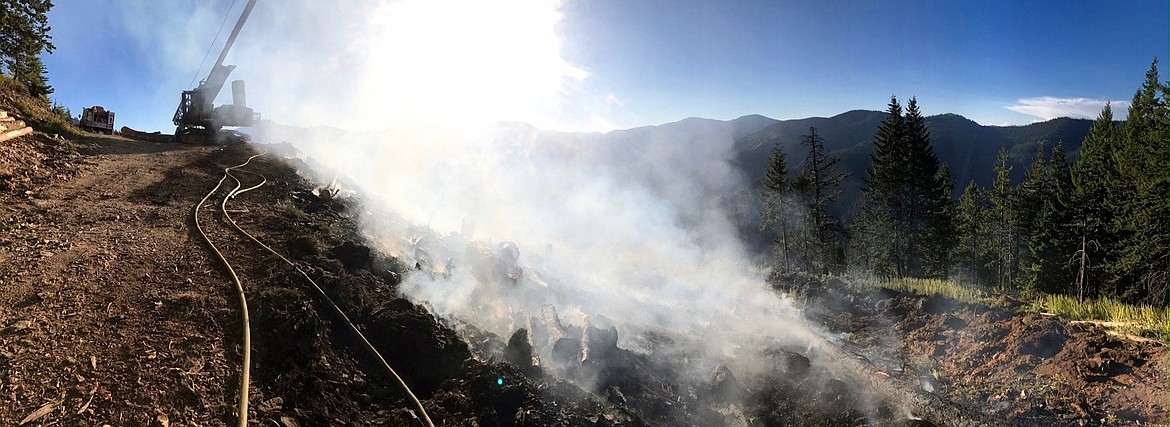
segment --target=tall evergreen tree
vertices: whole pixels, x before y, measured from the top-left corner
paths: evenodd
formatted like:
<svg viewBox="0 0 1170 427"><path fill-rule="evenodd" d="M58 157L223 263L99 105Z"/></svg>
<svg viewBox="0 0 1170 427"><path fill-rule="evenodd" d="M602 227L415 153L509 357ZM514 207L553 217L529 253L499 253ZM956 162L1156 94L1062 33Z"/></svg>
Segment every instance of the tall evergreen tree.
<svg viewBox="0 0 1170 427"><path fill-rule="evenodd" d="M955 217L957 210L956 204L951 197L954 187L949 168L945 165L941 165L932 181L933 191L927 201L929 208L927 217L929 221L923 241L925 264L925 275L932 277L948 277L953 261L953 251L957 242Z"/></svg>
<svg viewBox="0 0 1170 427"><path fill-rule="evenodd" d="M1049 184L1048 167L1043 144L1039 144L1033 158L1033 162L1016 190L1015 217L1017 221L1019 240L1025 247L1033 240L1033 236L1037 231L1045 205L1048 201ZM1031 250L1020 250L1018 262L1020 272L1030 269L1034 261ZM1033 282L1022 276L1019 284L1026 290L1032 290Z"/></svg>
<svg viewBox="0 0 1170 427"><path fill-rule="evenodd" d="M1119 132L1120 142L1113 154L1118 176L1111 205L1117 213L1112 224L1113 232L1118 239L1116 258L1109 267L1113 283L1113 292L1123 299L1132 302L1144 301L1165 304L1168 233L1170 229L1168 196L1170 189L1167 160L1170 155L1168 133L1167 87L1159 81L1156 59L1150 66L1141 88L1136 92L1130 105L1127 118Z"/></svg>
<svg viewBox="0 0 1170 427"><path fill-rule="evenodd" d="M843 191L841 183L847 178L847 174L838 172L839 158L828 154L824 147L824 139L818 135L815 127L810 127L808 134L802 136L801 144L809 151L802 172L802 183L804 199L811 227L809 235L811 239L811 249L808 254L809 268L826 274L831 270L839 270L843 261L843 251L841 244L843 229L839 220L829 212L829 206L839 198Z"/></svg>
<svg viewBox="0 0 1170 427"><path fill-rule="evenodd" d="M855 238L859 239L852 252L858 255L864 254L869 263L866 267L881 275L894 276L904 276L906 272L907 231L902 223L894 219L904 217L905 208L900 196L904 191L902 171L897 168L903 164L901 146L905 138L905 126L901 105L895 97L891 97L886 116L875 135L870 167L866 171L862 191L864 199L856 223Z"/></svg>
<svg viewBox="0 0 1170 427"><path fill-rule="evenodd" d="M1034 225L1034 231L1030 234L1027 246L1031 263L1021 265L1025 288L1050 293L1073 293L1071 272L1069 268L1071 260L1079 248L1072 222L1071 208L1072 186L1069 167L1062 143L1058 143L1053 150L1052 157L1046 170L1046 185L1048 189L1041 211Z"/></svg>
<svg viewBox="0 0 1170 427"><path fill-rule="evenodd" d="M48 23L48 12L54 6L50 0L9 0L0 3L0 62L9 75L29 88L30 93L35 96L46 96L54 91L48 84L45 69L39 56L42 52L52 53L55 47L51 42L50 27Z"/></svg>
<svg viewBox="0 0 1170 427"><path fill-rule="evenodd" d="M941 173L940 164L930 145L928 130L914 98L909 102L904 116L896 97L892 97L886 117L875 136L871 164L864 179L863 195L864 201L860 218L871 223L859 224L856 229L884 230L874 234L872 240L865 240L853 245L855 253L883 253L870 259L882 260L883 264L872 266L879 274L907 277L938 276L945 274L946 251L950 249L945 240L951 238L945 230L950 226L953 206L950 196L953 186L947 173Z"/></svg>
<svg viewBox="0 0 1170 427"><path fill-rule="evenodd" d="M955 226L956 244L954 252L954 268L956 272L955 276L968 283L983 283L990 278L986 265L985 256L989 240L987 233L987 204L983 192L973 180L965 189L959 201L955 216Z"/></svg>
<svg viewBox="0 0 1170 427"><path fill-rule="evenodd" d="M988 214L989 235L993 243L986 248L989 252L989 268L994 272L995 284L1001 289L1012 290L1017 280L1017 264L1020 241L1018 234L1018 221L1016 205L1016 193L1010 182L1011 167L1008 163L1007 150L1002 146L994 166L996 175L989 195L990 208Z"/></svg>
<svg viewBox="0 0 1170 427"><path fill-rule="evenodd" d="M769 231L773 233L773 252L776 257L776 267L780 272L787 273L792 265L790 255L794 246L790 239L792 232L789 208L792 189L787 177L788 173L787 158L778 142L774 146L766 168L759 196L762 208L761 215L761 226L764 231Z"/></svg>
<svg viewBox="0 0 1170 427"><path fill-rule="evenodd" d="M1113 198L1116 192L1111 190L1119 185L1113 154L1119 144L1111 107L1107 102L1081 145L1080 158L1072 168L1071 172L1073 209L1071 221L1077 249L1081 251L1073 263L1076 267L1077 294L1086 297L1114 293L1106 289L1112 282L1107 274L1107 261L1114 259L1115 247Z"/></svg>

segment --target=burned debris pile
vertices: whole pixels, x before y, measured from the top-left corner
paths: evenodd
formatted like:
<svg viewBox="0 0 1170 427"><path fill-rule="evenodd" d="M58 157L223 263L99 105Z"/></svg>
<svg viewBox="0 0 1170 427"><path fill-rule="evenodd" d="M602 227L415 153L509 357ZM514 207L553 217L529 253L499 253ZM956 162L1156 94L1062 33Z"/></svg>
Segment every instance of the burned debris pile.
<svg viewBox="0 0 1170 427"><path fill-rule="evenodd" d="M308 217L289 217L318 234L320 250L303 254L300 261L313 267L313 276L352 318L418 395L433 420L443 425L997 425L991 418L1011 414L954 396L954 380L931 378L916 365L919 350L880 340L891 327L904 335L933 327L977 330L987 316L1002 316L995 310L944 299L917 298L886 289L862 295L839 282L791 281L783 291L806 297L805 317L828 328L828 339L779 340L771 344L736 349L733 358L706 357L693 351L697 337L668 331L633 328L598 314L587 314L558 304L559 282L540 266L525 265L514 242L483 242L455 232L443 237L423 228L408 228L400 235L395 257L379 251L357 233L355 203L340 196L326 203L301 195L290 200ZM439 316L429 299L404 299L402 286L431 286L441 290L449 280L475 280L478 286L464 297L477 311L499 313L503 323L474 324L455 316ZM376 419L393 424L411 425L416 418L392 388L369 386L363 391L391 408ZM1019 350L1033 358L1059 357L1058 335L1037 337ZM508 292L529 294L551 302L537 307L512 307L495 296ZM365 357L355 353L367 384L386 383ZM1125 370L1103 362L1101 370L1124 376ZM336 344L351 339L330 325Z"/></svg>
<svg viewBox="0 0 1170 427"><path fill-rule="evenodd" d="M848 387L826 366L803 354L801 349L778 347L758 350L769 367L748 372L724 365L706 366L696 358L671 349L684 338L660 332L642 332L635 338L659 349L646 354L619 347L623 331L606 317L594 314L578 325L561 319L554 305L545 305L504 338L457 319L438 319L428 307L399 297L396 289L408 274L420 274L437 281L459 269L485 283L513 290L522 279L539 280L535 273L530 274L519 264L519 250L514 243L456 242L426 234L412 240L413 255L406 262L374 250L359 241L351 226L315 226L321 250L302 253L301 261L312 267L310 274L351 317L418 396L436 423L447 425L851 425L868 418L894 420L900 416L887 409L874 410L882 405ZM297 192L292 201L312 222L348 223L350 203L310 192ZM405 425L416 421L405 405L399 405L384 420ZM361 354L354 354L361 362L364 382L377 383L382 375ZM293 339L284 346L313 348L316 334L288 333ZM464 247L465 261L456 265L438 247ZM335 342L343 344L353 339L322 315ZM404 402L392 389L366 386L366 393ZM324 231L349 229L349 234L330 234ZM305 218L289 214L289 220L305 222ZM301 360L311 367L321 363Z"/></svg>

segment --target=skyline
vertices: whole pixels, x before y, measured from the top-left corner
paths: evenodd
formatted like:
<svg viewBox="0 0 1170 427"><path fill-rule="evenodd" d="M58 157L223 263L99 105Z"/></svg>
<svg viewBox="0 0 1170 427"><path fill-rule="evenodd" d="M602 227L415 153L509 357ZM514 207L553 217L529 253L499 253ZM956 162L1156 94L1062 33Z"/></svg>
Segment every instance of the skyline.
<svg viewBox="0 0 1170 427"><path fill-rule="evenodd" d="M457 1L338 2L327 6L304 0L277 3L261 0L225 63L239 65L231 78L247 80L250 105L269 119L292 125L327 125L358 130L417 125L449 126L502 121L522 121L544 129L568 131L604 131L673 122L690 116L726 120L754 113L778 119L831 116L854 109L883 110L891 94L903 101L916 96L925 114L957 113L984 125L1021 125L1061 116L1094 118L1105 101L1111 101L1119 118L1155 56L1163 81L1167 76L1167 3L1128 2L1103 8L1094 3L1037 4L932 2L779 4L765 1L717 2L601 1L465 3ZM44 57L55 99L77 115L83 106L102 105L118 113L119 125L168 132L179 92L205 76L210 64L199 65L205 51L212 62L245 2L221 0L199 4L190 0L163 4L60 1L49 15L56 52ZM212 38L224 20L226 28L213 45ZM230 95L221 92L217 103L230 102Z"/></svg>

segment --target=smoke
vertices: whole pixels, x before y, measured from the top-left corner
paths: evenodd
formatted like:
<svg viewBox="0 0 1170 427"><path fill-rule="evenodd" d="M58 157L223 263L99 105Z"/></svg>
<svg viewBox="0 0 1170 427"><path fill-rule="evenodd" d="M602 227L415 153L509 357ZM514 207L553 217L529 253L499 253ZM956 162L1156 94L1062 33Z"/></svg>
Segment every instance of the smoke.
<svg viewBox="0 0 1170 427"><path fill-rule="evenodd" d="M542 131L523 125L498 125L455 131L398 131L349 135L350 139L310 141L289 139L309 156L343 172L373 199L362 222L363 232L382 249L421 269L408 277L400 289L411 298L429 303L438 313L472 323L505 337L548 304L557 307L565 321L581 326L587 315L608 317L618 326L620 347L640 349L639 335L648 331L691 337L703 345L701 353L728 359L794 333L796 309L765 286L762 271L740 244L726 208L738 202L731 197L749 184L726 161L732 140L731 130L720 122L706 122L672 131L663 129L623 138L623 134L570 134ZM513 241L518 252L514 265L522 272L513 280L483 275L477 254L484 249L493 256L489 263L513 261L498 255L497 245Z"/></svg>
<svg viewBox="0 0 1170 427"><path fill-rule="evenodd" d="M259 1L224 63L239 66L230 77L247 81L253 109L281 122L306 126L326 125L355 130L378 130L396 126L460 126L508 121L523 121L557 129L609 129L607 115L616 111L615 97L591 79L589 73L567 62L559 55L561 14L557 2L516 0L495 2L452 0L415 0L387 1L343 0L329 3L309 0ZM245 0L204 2L140 2L116 6L128 35L136 40L166 90L141 95L165 103L174 103L179 89L187 88L193 76L204 79L245 4ZM226 22L216 41L212 41L225 17ZM200 68L200 61L211 46L209 56ZM169 120L170 115L160 115L160 124Z"/></svg>
<svg viewBox="0 0 1170 427"><path fill-rule="evenodd" d="M560 15L556 2L359 1L325 2L303 0L259 3L226 62L240 66L232 77L248 80L250 105L276 122L305 127L326 125L363 132L269 128L260 140L289 141L317 161L342 173L363 192L368 211L361 219L362 232L381 249L419 268L400 287L409 298L429 304L438 314L468 322L505 337L545 305L554 305L569 324L608 317L618 329L620 347L649 352L643 337L648 331L686 337L679 349L721 363L749 364L760 347L807 333L790 301L766 288L764 274L740 244L728 208L743 204L749 183L728 163L734 134L727 123L695 119L656 128L601 133L559 133L507 121L522 121L560 129L605 128L620 99L560 55ZM159 58L187 58L170 67L185 75L211 33L227 4L169 3L128 8L127 24ZM174 39L175 32L155 25L171 15L199 17L209 30L190 31L200 42Z"/></svg>

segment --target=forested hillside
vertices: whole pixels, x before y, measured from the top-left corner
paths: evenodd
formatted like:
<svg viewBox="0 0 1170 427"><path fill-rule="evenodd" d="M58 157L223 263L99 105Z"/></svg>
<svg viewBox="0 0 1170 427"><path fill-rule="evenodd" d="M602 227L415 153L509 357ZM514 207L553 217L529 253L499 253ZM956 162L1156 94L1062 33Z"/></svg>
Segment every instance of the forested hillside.
<svg viewBox="0 0 1170 427"><path fill-rule="evenodd" d="M983 127L953 114L923 118L913 97L904 109L895 97L885 113L854 111L828 119L805 119L805 136L793 138L797 123L780 122L738 141L738 164L756 179L761 202L761 217L775 253L775 270L849 271L888 277L925 277L955 279L970 285L1006 291L1071 295L1079 299L1100 297L1158 306L1166 305L1168 197L1167 85L1160 81L1155 60L1129 106L1126 122L1117 122L1108 104L1095 122L1061 119L1019 127ZM814 186L814 193L845 191L833 221L846 218L847 227L833 230L834 239L824 239L821 216L800 180L814 168L784 165L787 159L816 155L808 146L792 143L810 135L823 137L831 160L839 159L851 178L846 182ZM822 253L842 253L842 259L830 261Z"/></svg>
<svg viewBox="0 0 1170 427"><path fill-rule="evenodd" d="M1014 183L1023 179L1022 168L1028 164L1037 146L1044 145L1050 149L1058 142L1063 142L1067 153L1073 157L1077 156L1081 141L1088 133L1092 120L1064 117L1022 126L983 126L958 114L947 114L925 117L935 152L941 161L947 164L956 182L963 183L973 180L984 187L990 185L994 177L991 167L1001 146L1009 148L1009 162L1016 167L1012 176ZM851 175L845 186L845 194L836 206L837 212L846 217L851 216L847 209L856 200L865 168L869 165L869 156L873 150L872 139L886 113L876 111L854 110L828 118L812 118L779 121L754 134L738 139L735 144L734 162L750 177L757 180L762 176L766 161L773 145L779 143L787 155L802 157L799 145L800 137L811 127L816 127L821 136L825 138L827 150L842 159L843 170ZM958 198L960 187L953 196Z"/></svg>

